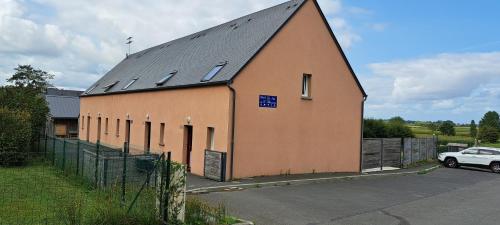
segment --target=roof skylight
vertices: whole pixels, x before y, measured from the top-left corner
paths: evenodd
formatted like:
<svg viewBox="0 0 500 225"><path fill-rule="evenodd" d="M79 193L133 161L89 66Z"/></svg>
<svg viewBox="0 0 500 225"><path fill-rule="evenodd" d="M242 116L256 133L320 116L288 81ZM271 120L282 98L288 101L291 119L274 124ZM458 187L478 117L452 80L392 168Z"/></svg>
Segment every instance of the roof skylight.
<svg viewBox="0 0 500 225"><path fill-rule="evenodd" d="M159 86L163 85L177 73L178 71L175 70L173 71L168 74L163 78L157 82L156 83L157 86Z"/></svg>
<svg viewBox="0 0 500 225"><path fill-rule="evenodd" d="M103 87L105 93L106 92L108 91L118 83L120 82L118 81L116 81Z"/></svg>
<svg viewBox="0 0 500 225"><path fill-rule="evenodd" d="M205 82L209 81L215 77L226 64L224 63L225 64L220 64L216 66L208 73L202 78L201 82Z"/></svg>
<svg viewBox="0 0 500 225"><path fill-rule="evenodd" d="M126 84L128 85L124 85L126 86L122 88L122 90L126 90L127 89L132 85L139 79L137 78L132 79L129 83Z"/></svg>
<svg viewBox="0 0 500 225"><path fill-rule="evenodd" d="M98 85L99 84L97 84L93 86L85 93L88 94L94 90Z"/></svg>

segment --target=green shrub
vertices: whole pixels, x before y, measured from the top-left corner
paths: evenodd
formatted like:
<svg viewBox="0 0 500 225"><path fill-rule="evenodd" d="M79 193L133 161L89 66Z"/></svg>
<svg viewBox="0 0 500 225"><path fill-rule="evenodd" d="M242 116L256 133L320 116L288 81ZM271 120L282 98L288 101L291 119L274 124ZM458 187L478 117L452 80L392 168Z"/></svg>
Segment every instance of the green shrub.
<svg viewBox="0 0 500 225"><path fill-rule="evenodd" d="M489 143L497 143L500 135L498 129L494 127L488 126L484 126L480 128L479 132L478 137L481 141Z"/></svg>
<svg viewBox="0 0 500 225"><path fill-rule="evenodd" d="M228 216L227 211L224 205L220 204L216 207L212 207L207 203L197 198L193 197L187 199L186 206L185 225L227 225L234 224L239 221L234 218Z"/></svg>
<svg viewBox="0 0 500 225"><path fill-rule="evenodd" d="M21 111L16 111L0 106L0 166L10 166L21 165L25 162L27 153L29 150L29 144L31 139L32 133L30 121L30 116L28 113Z"/></svg>

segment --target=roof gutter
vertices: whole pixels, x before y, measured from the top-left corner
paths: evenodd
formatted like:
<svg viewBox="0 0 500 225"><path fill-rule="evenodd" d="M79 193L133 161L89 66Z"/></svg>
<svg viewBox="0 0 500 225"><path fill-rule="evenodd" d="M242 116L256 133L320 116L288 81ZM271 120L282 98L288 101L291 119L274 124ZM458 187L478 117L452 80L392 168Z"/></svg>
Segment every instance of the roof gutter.
<svg viewBox="0 0 500 225"><path fill-rule="evenodd" d="M233 174L234 168L234 149L235 129L235 120L236 100L236 90L231 86L232 82L233 81L229 81L228 80L227 85L231 92L232 103L231 116L231 126L230 153L230 179L228 180L233 180L234 172Z"/></svg>
<svg viewBox="0 0 500 225"><path fill-rule="evenodd" d="M363 95L363 99L361 103L361 123L360 148L360 156L359 171L361 174L363 167L363 149L364 131L364 113L365 103L368 97L366 94L364 97Z"/></svg>

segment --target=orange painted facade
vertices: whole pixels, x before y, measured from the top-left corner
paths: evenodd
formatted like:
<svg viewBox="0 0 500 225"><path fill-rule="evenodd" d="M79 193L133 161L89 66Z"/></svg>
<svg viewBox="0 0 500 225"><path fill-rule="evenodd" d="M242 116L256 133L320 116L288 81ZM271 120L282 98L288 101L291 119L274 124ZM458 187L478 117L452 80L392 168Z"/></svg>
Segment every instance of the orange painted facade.
<svg viewBox="0 0 500 225"><path fill-rule="evenodd" d="M222 86L191 89L181 89L173 91L144 92L140 93L85 97L81 99L80 115L85 117L83 128L80 121L80 140L87 140L88 116L91 117L89 137L92 144L97 141L98 118L101 117L101 143L117 147L121 147L125 141L125 124L127 119L131 120L130 139L131 151L143 151L145 142L145 122L151 122L151 153L171 151L173 160L186 163L186 153L184 149L184 126L189 125L193 127L193 146L191 156L191 169L193 173L203 175L203 163L204 151L207 145L207 127L213 127L215 131L214 149L225 152L228 147L228 131L230 103L230 93L227 87ZM164 146L160 145L160 123L165 123L164 138ZM118 137L116 130L117 119L120 120ZM105 133L105 123L108 117L108 134Z"/></svg>
<svg viewBox="0 0 500 225"><path fill-rule="evenodd" d="M185 142L185 125L193 126L193 145L190 164L193 173L203 175L204 151L207 147L207 127L213 127L215 131L214 140L214 150L227 152L227 178L231 173L231 157L234 161L232 174L234 178L291 173L336 172L359 172L360 160L363 94L356 82L313 1L309 0L237 76L231 85L235 90L236 96L234 134L234 155L231 156L232 100L232 93L226 85L217 86L82 97L81 101L81 119L85 116L84 122L80 121L80 139L86 140L88 116L90 118L89 142L97 142L97 118L101 116L101 143L122 147L125 137L125 120L131 119L131 144L139 149L144 146L146 121L151 123L151 152L172 151L173 160L186 163ZM274 109L259 107L259 95L270 95L278 97L278 106ZM311 74L311 99L301 98L302 79L304 74ZM164 146L160 144L160 123L165 123ZM116 119L120 119L119 136L116 135ZM106 119L108 117L108 132L106 133Z"/></svg>
<svg viewBox="0 0 500 225"><path fill-rule="evenodd" d="M236 125L234 159L234 177L246 177L260 175L311 173L316 172L359 172L362 108L363 96L332 38L313 1L307 1L291 20L236 78L233 85L237 92L236 113ZM278 107L274 109L258 108L258 98L260 94L278 96ZM311 100L301 99L301 89L303 74L311 74Z"/></svg>

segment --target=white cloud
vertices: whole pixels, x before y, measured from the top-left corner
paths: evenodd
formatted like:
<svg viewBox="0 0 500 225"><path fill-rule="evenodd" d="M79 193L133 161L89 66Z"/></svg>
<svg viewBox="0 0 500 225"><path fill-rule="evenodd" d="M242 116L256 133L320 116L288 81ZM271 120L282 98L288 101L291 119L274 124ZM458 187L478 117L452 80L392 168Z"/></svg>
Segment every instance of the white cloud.
<svg viewBox="0 0 500 225"><path fill-rule="evenodd" d="M420 117L428 115L457 116L467 114L477 117L484 112L498 107L500 96L500 52L481 52L477 53L464 53L442 54L430 57L373 64L369 65L373 75L365 80L364 84L370 96L368 108L374 109L373 114L386 114L390 111L401 115L405 114Z"/></svg>
<svg viewBox="0 0 500 225"><path fill-rule="evenodd" d="M386 29L388 25L389 24L383 23L374 23L370 25L371 29L379 32L386 30Z"/></svg>
<svg viewBox="0 0 500 225"><path fill-rule="evenodd" d="M342 4L341 0L320 0L318 1L332 28L339 42L342 47L347 49L351 47L357 42L362 40L361 36L355 32L345 19L341 15L344 10ZM356 8L361 9L362 8Z"/></svg>
<svg viewBox="0 0 500 225"><path fill-rule="evenodd" d="M392 97L397 100L432 100L468 96L481 85L495 78L500 78L500 52L491 52L489 53L472 53L450 54L441 54L433 57L411 60L371 64L370 67L376 76L386 76L393 79Z"/></svg>
<svg viewBox="0 0 500 225"><path fill-rule="evenodd" d="M124 58L127 48L124 44L125 38L132 35L135 41L132 46L132 52L138 51L230 20L284 2L284 0L238 0L232 1L214 0L209 3L203 0L179 1L167 0L163 1L151 0L136 1L102 0L73 0L69 1L51 0L36 0L32 1L16 0L0 0L0 85L12 74L13 68L20 64L31 64L38 68L53 72L56 76L55 85L67 88L85 89L122 59ZM320 0L320 4L326 15L330 20L342 46L348 48L361 38L341 16L343 8L340 0Z"/></svg>

